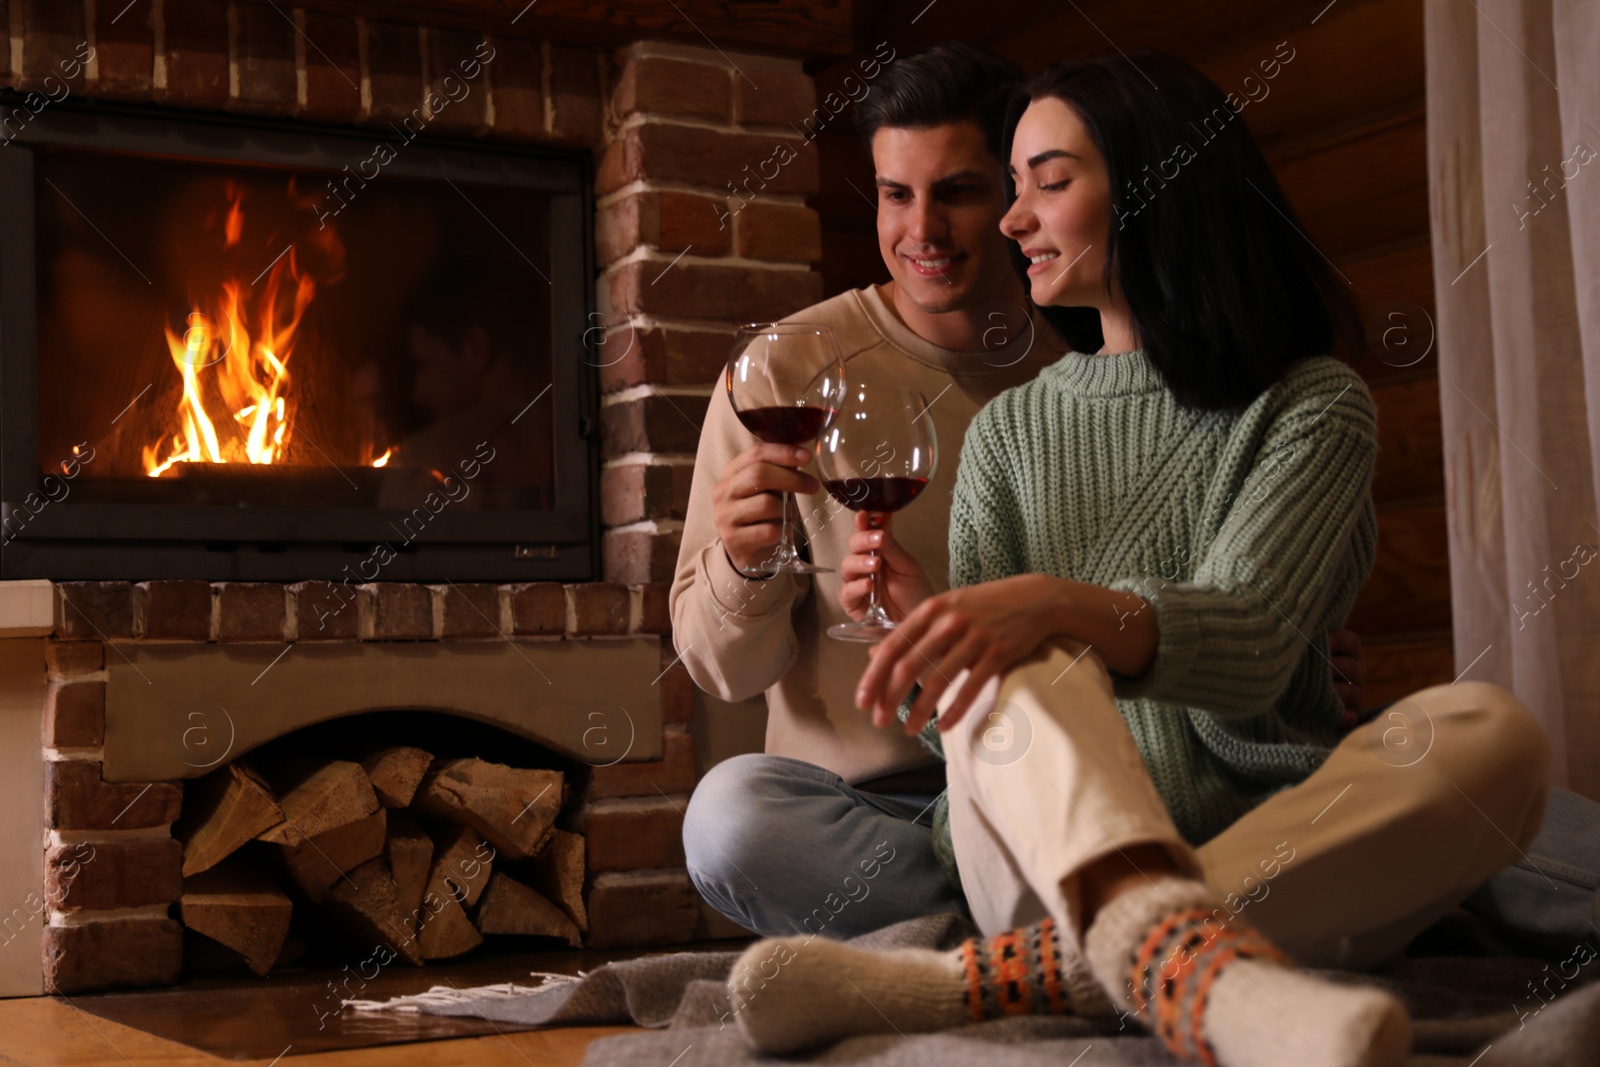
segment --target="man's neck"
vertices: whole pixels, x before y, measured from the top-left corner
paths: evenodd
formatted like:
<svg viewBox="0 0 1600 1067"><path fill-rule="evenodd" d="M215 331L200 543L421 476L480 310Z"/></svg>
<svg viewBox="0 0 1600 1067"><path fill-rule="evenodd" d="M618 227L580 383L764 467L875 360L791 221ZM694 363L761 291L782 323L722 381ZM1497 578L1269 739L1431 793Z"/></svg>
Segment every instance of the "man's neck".
<svg viewBox="0 0 1600 1067"><path fill-rule="evenodd" d="M895 315L916 335L936 346L957 352L982 353L990 348L999 320L992 317L992 313L997 312L1008 319L1017 319L1013 326L1023 323L1029 305L1020 286L1013 277L1010 285L993 293L976 308L933 313L925 311L909 299L893 280L885 284L882 294Z"/></svg>

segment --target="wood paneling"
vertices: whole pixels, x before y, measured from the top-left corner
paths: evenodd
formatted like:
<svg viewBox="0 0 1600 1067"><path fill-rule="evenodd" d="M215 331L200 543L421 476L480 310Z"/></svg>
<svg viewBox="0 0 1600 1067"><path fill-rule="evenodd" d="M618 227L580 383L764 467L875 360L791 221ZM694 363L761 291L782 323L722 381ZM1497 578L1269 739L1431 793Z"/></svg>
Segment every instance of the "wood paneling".
<svg viewBox="0 0 1600 1067"><path fill-rule="evenodd" d="M1432 638L1407 641L1366 643L1364 648L1367 674L1363 703L1368 708L1394 701L1428 686L1448 683L1454 680L1455 669L1453 647L1449 634L1445 633Z"/></svg>
<svg viewBox="0 0 1600 1067"><path fill-rule="evenodd" d="M1378 517L1379 545L1376 564L1353 609L1348 625L1368 640L1451 629L1449 568L1445 509L1443 503L1381 510Z"/></svg>
<svg viewBox="0 0 1600 1067"><path fill-rule="evenodd" d="M1423 56L1423 6L1413 0L1380 0L1367 4L1333 6L1315 25L1296 26L1280 35L1257 36L1200 64L1202 70L1223 89L1250 100L1241 116L1269 156L1279 143L1304 138L1309 132L1335 130L1394 109L1398 102L1412 107L1423 99L1425 84ZM1278 42L1287 42L1292 59L1272 66ZM1277 75L1267 80L1263 72Z"/></svg>
<svg viewBox="0 0 1600 1067"><path fill-rule="evenodd" d="M555 38L569 44L620 44L643 38L674 39L705 47L708 40L721 50L750 49L821 58L841 56L851 51L852 0L676 0L671 4L653 0L537 0L537 4L524 0L304 0L295 6L375 17L388 21L460 26L497 35Z"/></svg>
<svg viewBox="0 0 1600 1067"><path fill-rule="evenodd" d="M1379 452L1373 495L1380 508L1403 501L1435 503L1444 499L1442 440L1439 385L1436 377L1427 377L1380 386L1372 390L1379 417Z"/></svg>
<svg viewBox="0 0 1600 1067"><path fill-rule="evenodd" d="M1272 160L1279 182L1298 213L1311 240L1333 261L1381 246L1406 242L1428 232L1428 206L1425 117L1419 109L1341 133L1328 141L1313 143L1289 157Z"/></svg>

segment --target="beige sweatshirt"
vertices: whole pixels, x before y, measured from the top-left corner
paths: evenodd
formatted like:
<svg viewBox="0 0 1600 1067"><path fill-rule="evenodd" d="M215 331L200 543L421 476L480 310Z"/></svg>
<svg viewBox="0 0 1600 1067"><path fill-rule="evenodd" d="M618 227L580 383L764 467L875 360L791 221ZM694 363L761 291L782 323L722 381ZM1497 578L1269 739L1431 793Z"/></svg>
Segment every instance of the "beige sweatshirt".
<svg viewBox="0 0 1600 1067"><path fill-rule="evenodd" d="M720 541L714 522L713 490L729 462L756 440L737 420L719 380L711 398L699 446L688 512L670 602L676 648L699 687L725 700L740 701L765 691L768 710L766 752L802 760L832 770L853 785L896 774L892 790L937 789L942 769L919 741L895 728L879 730L854 705L853 691L868 661L866 645L827 638L827 627L848 619L838 601L840 575L780 575L764 580L746 578L733 568ZM990 396L1027 378L1066 350L1035 314L1030 354L1019 361L1014 346L976 354L941 349L915 334L897 318L876 287L836 295L785 320L833 325L847 365L890 374L921 390L928 399L941 453L929 488L893 519L896 536L922 564L936 590L946 589L948 561L947 533L957 462L967 425ZM854 529L854 514L821 491L792 503L791 517L800 516L813 562L836 568ZM901 773L926 768L925 772L900 780ZM1028 346L1029 336L1011 343Z"/></svg>

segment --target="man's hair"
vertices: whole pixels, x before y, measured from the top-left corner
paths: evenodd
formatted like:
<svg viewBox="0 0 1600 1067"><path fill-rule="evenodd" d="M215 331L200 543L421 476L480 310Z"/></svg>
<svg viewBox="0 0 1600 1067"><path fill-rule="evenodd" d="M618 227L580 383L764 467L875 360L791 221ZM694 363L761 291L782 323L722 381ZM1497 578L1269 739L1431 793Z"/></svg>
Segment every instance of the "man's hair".
<svg viewBox="0 0 1600 1067"><path fill-rule="evenodd" d="M1021 86L1025 76L1021 67L980 47L958 42L947 42L901 58L888 65L871 90L856 108L856 126L870 152L872 137L881 128L926 128L968 120L980 126L991 154L1003 161L1003 138L1008 103Z"/></svg>

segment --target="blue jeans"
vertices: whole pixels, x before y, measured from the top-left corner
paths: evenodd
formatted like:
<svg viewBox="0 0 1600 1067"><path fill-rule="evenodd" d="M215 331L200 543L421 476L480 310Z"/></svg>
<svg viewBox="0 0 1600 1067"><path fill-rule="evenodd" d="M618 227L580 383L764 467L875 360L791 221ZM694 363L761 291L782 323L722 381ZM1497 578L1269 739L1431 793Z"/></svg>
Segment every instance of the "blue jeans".
<svg viewBox="0 0 1600 1067"><path fill-rule="evenodd" d="M857 790L831 771L795 759L762 754L736 756L715 765L697 785L685 816L684 843L689 875L704 899L733 922L764 936L818 934L832 938L848 938L915 917L945 912L966 913L964 899L949 883L934 853L930 826L935 795L880 795Z"/></svg>
<svg viewBox="0 0 1600 1067"><path fill-rule="evenodd" d="M1580 942L1600 942L1600 803L1563 789L1552 787L1541 830L1528 849L1526 857L1496 873L1463 903L1463 908L1540 947L1559 954L1569 952Z"/></svg>

